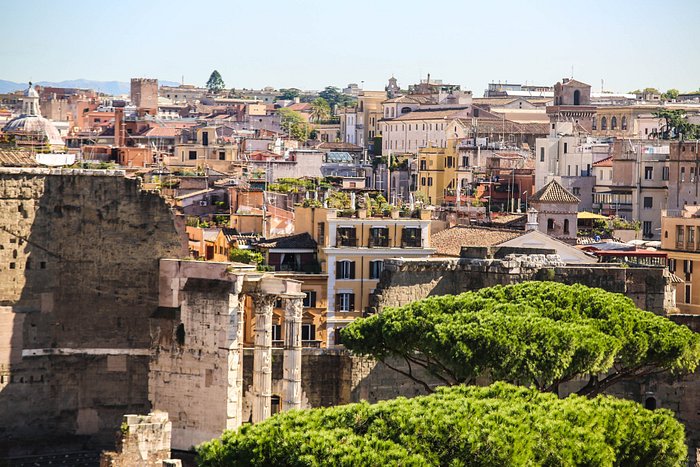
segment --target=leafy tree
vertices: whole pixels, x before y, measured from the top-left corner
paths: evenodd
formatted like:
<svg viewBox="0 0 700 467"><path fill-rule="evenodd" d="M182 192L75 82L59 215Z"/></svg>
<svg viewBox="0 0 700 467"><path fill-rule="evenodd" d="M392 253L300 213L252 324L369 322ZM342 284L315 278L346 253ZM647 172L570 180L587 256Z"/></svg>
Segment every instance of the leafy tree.
<svg viewBox="0 0 700 467"><path fill-rule="evenodd" d="M220 74L216 69L211 74L208 81L207 80L206 86L210 93L216 94L223 90L225 86L224 82Z"/></svg>
<svg viewBox="0 0 700 467"><path fill-rule="evenodd" d="M662 129L662 139L675 139L682 136L685 139L697 139L700 135L700 126L691 123L687 120L685 111L681 109L661 109L654 113L654 117L665 119L665 124Z"/></svg>
<svg viewBox="0 0 700 467"><path fill-rule="evenodd" d="M492 287L462 294L427 298L399 308L387 308L382 313L356 320L341 331L343 342L353 353L372 356L392 367L388 357L400 358L407 363L407 371L396 369L430 390L429 384L415 376L415 368L425 369L446 385L470 384L479 376L533 386L544 391L556 391L560 383L583 377L589 380L578 394L593 395L620 381L668 372L678 374L694 371L700 360L700 335L663 317L638 309L628 297L600 289L549 282L527 282L516 285Z"/></svg>
<svg viewBox="0 0 700 467"><path fill-rule="evenodd" d="M319 93L319 96L327 101L331 109L333 110L337 107L350 107L355 105L356 99L350 96L341 93L337 87L329 86Z"/></svg>
<svg viewBox="0 0 700 467"><path fill-rule="evenodd" d="M349 209L351 203L350 196L345 192L338 191L334 191L329 194L327 206L330 208L337 209Z"/></svg>
<svg viewBox="0 0 700 467"><path fill-rule="evenodd" d="M309 131L309 126L305 119L297 112L287 108L283 108L279 110L281 118L281 125L290 137L304 142L307 139Z"/></svg>
<svg viewBox="0 0 700 467"><path fill-rule="evenodd" d="M280 90L280 94L277 98L281 100L293 100L300 96L300 90L295 88L283 88L281 89Z"/></svg>
<svg viewBox="0 0 700 467"><path fill-rule="evenodd" d="M359 465L442 466L495 466L499 465L528 466L540 465L555 466L591 465L602 466L635 466L642 465L673 466L682 465L686 456L683 427L668 410L647 411L637 403L603 395L592 399L572 395L565 399L531 389L498 383L486 387L464 387L442 388L434 394L410 399L400 398L371 405L366 402L326 408L283 412L255 425L245 425L237 431L227 431L221 437L196 447L200 467L247 466L355 466Z"/></svg>
<svg viewBox="0 0 700 467"><path fill-rule="evenodd" d="M323 98L319 97L312 102L311 115L313 119L317 122L330 119L331 109L327 101Z"/></svg>
<svg viewBox="0 0 700 467"><path fill-rule="evenodd" d="M229 254L229 261L236 262L248 264L253 264L259 266L263 263L264 259L262 254L256 251L248 250L244 249L232 248Z"/></svg>
<svg viewBox="0 0 700 467"><path fill-rule="evenodd" d="M669 100L672 100L677 99L678 95L680 94L679 90L675 89L668 89L663 95L662 93L662 98Z"/></svg>

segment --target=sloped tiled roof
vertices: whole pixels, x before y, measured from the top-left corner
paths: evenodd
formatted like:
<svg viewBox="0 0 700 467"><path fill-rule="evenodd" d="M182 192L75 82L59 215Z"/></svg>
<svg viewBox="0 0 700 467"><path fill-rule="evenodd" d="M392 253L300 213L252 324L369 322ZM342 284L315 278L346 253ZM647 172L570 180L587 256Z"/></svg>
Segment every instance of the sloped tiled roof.
<svg viewBox="0 0 700 467"><path fill-rule="evenodd" d="M460 256L462 246L494 246L525 234L525 231L517 231L511 230L461 226L455 226L432 235L431 243L437 250L435 255L442 256Z"/></svg>
<svg viewBox="0 0 700 467"><path fill-rule="evenodd" d="M554 179L535 193L529 200L531 202L562 203L578 204L581 201Z"/></svg>
<svg viewBox="0 0 700 467"><path fill-rule="evenodd" d="M7 167L30 167L38 165L31 152L20 149L8 149L0 148L0 166Z"/></svg>
<svg viewBox="0 0 700 467"><path fill-rule="evenodd" d="M612 160L612 156L610 156L603 159L601 160L593 163L593 167L612 167L613 165Z"/></svg>
<svg viewBox="0 0 700 467"><path fill-rule="evenodd" d="M316 241L311 236L309 233L304 232L304 233L281 237L275 238L260 242L258 245L259 248L266 248L303 249L316 249L317 245Z"/></svg>

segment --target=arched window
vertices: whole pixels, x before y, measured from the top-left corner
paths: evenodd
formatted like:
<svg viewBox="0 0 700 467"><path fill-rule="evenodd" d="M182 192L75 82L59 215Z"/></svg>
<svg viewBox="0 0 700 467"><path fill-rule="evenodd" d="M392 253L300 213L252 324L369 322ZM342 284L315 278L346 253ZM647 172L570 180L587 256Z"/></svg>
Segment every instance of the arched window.
<svg viewBox="0 0 700 467"><path fill-rule="evenodd" d="M611 118L611 125L610 123L611 130L615 130L617 127L617 120L615 116L614 116L612 117Z"/></svg>
<svg viewBox="0 0 700 467"><path fill-rule="evenodd" d="M607 119L605 116L601 118L601 130L607 130Z"/></svg>
<svg viewBox="0 0 700 467"><path fill-rule="evenodd" d="M570 220L566 219L564 221L564 229L563 227L564 234L569 234L569 221Z"/></svg>
<svg viewBox="0 0 700 467"><path fill-rule="evenodd" d="M547 221L547 233L551 233L554 229L554 220L550 218Z"/></svg>
<svg viewBox="0 0 700 467"><path fill-rule="evenodd" d="M621 129L623 130L627 130L627 121L626 116L623 116L621 120Z"/></svg>
<svg viewBox="0 0 700 467"><path fill-rule="evenodd" d="M595 130L597 129L597 118L594 116L592 119L592 129Z"/></svg>
<svg viewBox="0 0 700 467"><path fill-rule="evenodd" d="M574 105L580 105L580 100L581 94L580 90L576 90L575 89L573 99L574 97Z"/></svg>
<svg viewBox="0 0 700 467"><path fill-rule="evenodd" d="M405 114L411 112L412 109L409 107L404 107L402 108L401 109L401 114Z"/></svg>
<svg viewBox="0 0 700 467"><path fill-rule="evenodd" d="M657 406L657 402L655 398L654 397L650 397L646 399L645 404L645 408L649 410L655 410Z"/></svg>

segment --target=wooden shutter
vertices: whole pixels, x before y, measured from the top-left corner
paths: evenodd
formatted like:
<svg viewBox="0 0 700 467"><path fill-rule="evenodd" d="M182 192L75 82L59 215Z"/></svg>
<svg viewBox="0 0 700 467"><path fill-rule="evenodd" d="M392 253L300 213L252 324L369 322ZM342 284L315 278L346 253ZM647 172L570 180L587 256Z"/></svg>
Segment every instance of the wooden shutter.
<svg viewBox="0 0 700 467"><path fill-rule="evenodd" d="M340 261L336 261L336 279L341 279L341 267L343 263Z"/></svg>
<svg viewBox="0 0 700 467"><path fill-rule="evenodd" d="M353 293L354 294L349 294L349 311L354 311L355 309L355 294Z"/></svg>
<svg viewBox="0 0 700 467"><path fill-rule="evenodd" d="M351 279L355 279L355 261L351 261L353 262L350 262L350 271L349 278Z"/></svg>
<svg viewBox="0 0 700 467"><path fill-rule="evenodd" d="M341 295L340 294L336 294L335 297L335 309L336 311L340 311L340 307L341 299L340 300Z"/></svg>

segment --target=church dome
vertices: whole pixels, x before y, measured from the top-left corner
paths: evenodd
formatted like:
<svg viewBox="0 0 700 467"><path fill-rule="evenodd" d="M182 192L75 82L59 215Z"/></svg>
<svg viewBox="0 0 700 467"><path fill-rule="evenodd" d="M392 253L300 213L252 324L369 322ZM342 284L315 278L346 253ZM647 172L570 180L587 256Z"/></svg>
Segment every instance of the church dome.
<svg viewBox="0 0 700 467"><path fill-rule="evenodd" d="M19 146L28 146L43 149L54 149L58 147L63 147L64 143L57 128L47 119L41 116L39 105L39 95L35 88L29 82L29 88L24 92L22 115L11 120L3 127L2 132L15 137L15 143Z"/></svg>
<svg viewBox="0 0 700 467"><path fill-rule="evenodd" d="M24 141L28 143L36 142L36 145L41 145L42 141L51 146L64 146L64 143L57 128L50 121L43 117L35 115L23 115L9 121L3 128L3 133L20 137ZM22 144L18 140L17 144Z"/></svg>

